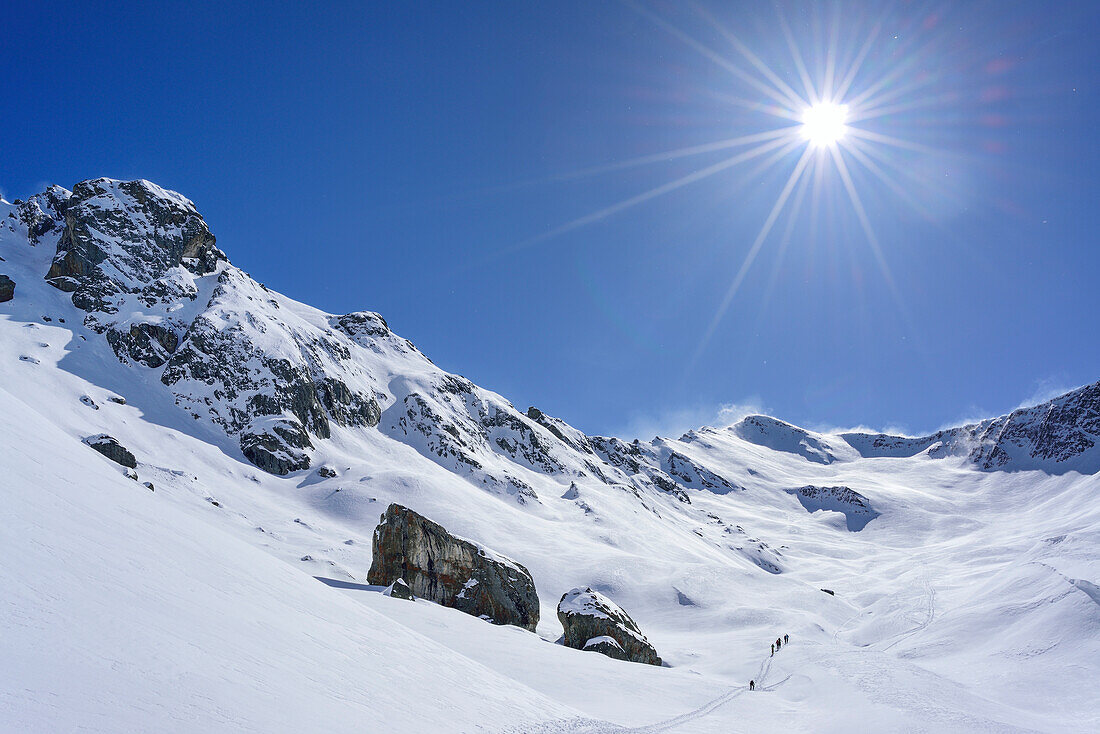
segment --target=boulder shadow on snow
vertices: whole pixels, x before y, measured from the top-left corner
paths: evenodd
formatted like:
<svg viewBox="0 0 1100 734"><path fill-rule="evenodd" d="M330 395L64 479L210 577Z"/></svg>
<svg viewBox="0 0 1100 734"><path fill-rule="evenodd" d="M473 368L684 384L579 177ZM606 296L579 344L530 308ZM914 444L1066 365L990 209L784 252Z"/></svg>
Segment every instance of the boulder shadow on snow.
<svg viewBox="0 0 1100 734"><path fill-rule="evenodd" d="M335 588L357 590L377 592L383 591L386 587L377 585L370 585L318 576L314 576L315 579L328 586Z"/></svg>

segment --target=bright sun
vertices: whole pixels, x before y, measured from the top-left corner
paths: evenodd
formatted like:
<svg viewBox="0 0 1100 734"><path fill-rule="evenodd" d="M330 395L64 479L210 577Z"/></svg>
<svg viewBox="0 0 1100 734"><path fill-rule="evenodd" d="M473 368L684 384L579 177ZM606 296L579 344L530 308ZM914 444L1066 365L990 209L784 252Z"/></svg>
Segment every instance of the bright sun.
<svg viewBox="0 0 1100 734"><path fill-rule="evenodd" d="M839 141L845 136L848 113L848 106L829 102L820 102L805 109L802 118L802 135L813 147L826 147Z"/></svg>

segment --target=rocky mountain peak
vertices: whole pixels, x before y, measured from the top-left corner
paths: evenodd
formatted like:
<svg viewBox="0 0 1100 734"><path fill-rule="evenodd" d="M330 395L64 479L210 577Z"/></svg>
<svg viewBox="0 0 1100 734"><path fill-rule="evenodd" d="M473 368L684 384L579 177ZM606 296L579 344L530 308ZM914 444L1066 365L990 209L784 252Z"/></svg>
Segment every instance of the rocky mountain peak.
<svg viewBox="0 0 1100 734"><path fill-rule="evenodd" d="M60 234L57 243L57 252L46 276L48 282L61 290L73 293L73 304L87 312L118 313L125 295L134 294L148 307L168 298L191 295L187 278L171 277L173 269L183 269L197 276L213 272L226 257L215 245L215 238L190 199L145 180L125 181L100 178L79 182L67 196L55 188L44 194ZM54 229L41 220L36 228Z"/></svg>

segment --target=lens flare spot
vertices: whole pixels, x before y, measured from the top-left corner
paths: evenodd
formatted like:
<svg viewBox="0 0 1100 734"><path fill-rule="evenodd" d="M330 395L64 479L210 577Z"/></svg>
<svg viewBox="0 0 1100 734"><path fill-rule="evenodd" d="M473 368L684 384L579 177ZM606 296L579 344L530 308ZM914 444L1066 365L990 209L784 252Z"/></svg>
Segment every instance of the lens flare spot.
<svg viewBox="0 0 1100 734"><path fill-rule="evenodd" d="M822 102L806 108L802 117L802 135L813 147L827 147L840 141L846 133L846 124L848 116L848 106L829 102Z"/></svg>

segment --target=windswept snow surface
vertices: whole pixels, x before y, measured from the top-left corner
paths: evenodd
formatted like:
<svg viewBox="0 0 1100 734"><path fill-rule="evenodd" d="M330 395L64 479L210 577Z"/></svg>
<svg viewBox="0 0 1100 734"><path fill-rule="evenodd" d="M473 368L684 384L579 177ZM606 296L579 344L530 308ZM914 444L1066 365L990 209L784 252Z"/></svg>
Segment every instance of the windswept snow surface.
<svg viewBox="0 0 1100 734"><path fill-rule="evenodd" d="M729 428L701 428L680 438L632 443L586 436L555 417L517 411L502 397L441 371L373 314L329 315L264 289L227 263L194 280L197 298L154 304L139 319L205 325L258 352L247 364L263 390L263 354L282 356L316 378L334 375L382 408L378 425L332 422L329 438L313 436L312 468L274 477L245 461L228 417L242 404L194 376L166 385L161 370L122 362L66 294L44 282L58 237L54 231L33 244L0 203L0 271L17 282L14 300L0 305L0 495L6 513L0 537L0 731L655 732L887 731L1092 732L1100 730L1100 497L1095 446L1066 464L1036 455L1057 416L1089 415L1091 392L951 434L952 443L860 434L819 434L761 416ZM388 502L399 502L528 568L542 602L538 634L492 624L424 601L396 600L365 584L373 530ZM553 644L562 634L555 607L564 591L590 585L628 612L670 668L631 664ZM108 433L136 455L138 482L81 440ZM1095 434L1087 421L1053 446L1086 446ZM875 513L856 533L849 527L855 498ZM772 657L768 645L785 633L791 641Z"/></svg>

